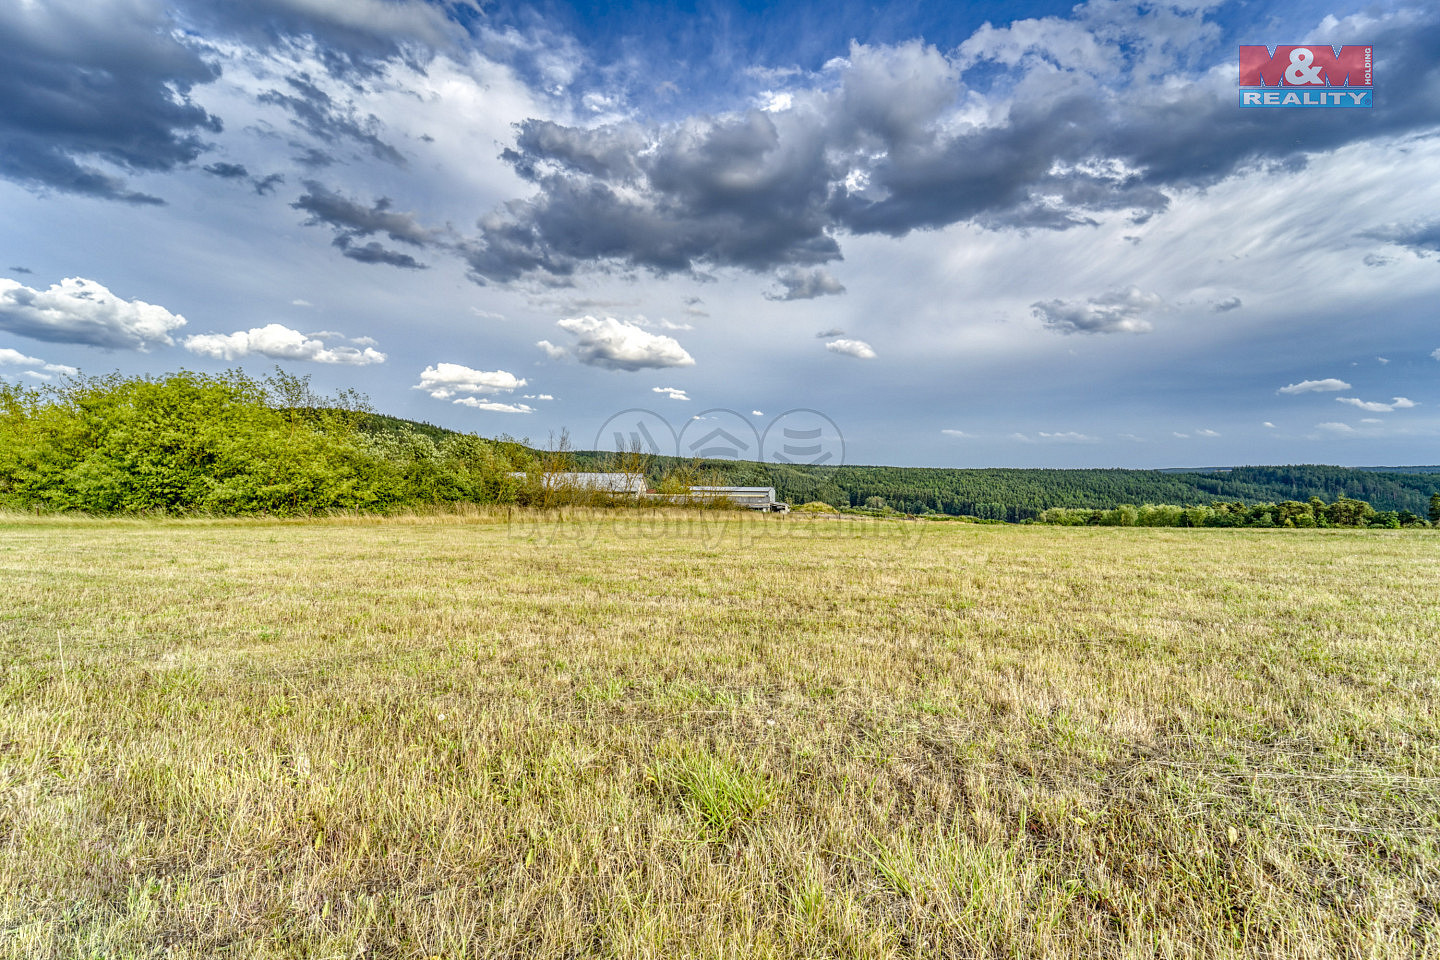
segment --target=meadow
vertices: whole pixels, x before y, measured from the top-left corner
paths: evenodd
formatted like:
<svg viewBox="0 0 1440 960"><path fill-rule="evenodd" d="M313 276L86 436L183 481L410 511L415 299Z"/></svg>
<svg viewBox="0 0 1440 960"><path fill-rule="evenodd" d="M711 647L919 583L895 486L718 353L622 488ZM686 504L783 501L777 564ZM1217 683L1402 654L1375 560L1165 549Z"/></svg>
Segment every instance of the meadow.
<svg viewBox="0 0 1440 960"><path fill-rule="evenodd" d="M684 513L544 515L494 508L427 516L309 520L102 519L0 515L0 957L9 958L925 957L1440 957L1440 535L1434 531L1077 528Z"/></svg>

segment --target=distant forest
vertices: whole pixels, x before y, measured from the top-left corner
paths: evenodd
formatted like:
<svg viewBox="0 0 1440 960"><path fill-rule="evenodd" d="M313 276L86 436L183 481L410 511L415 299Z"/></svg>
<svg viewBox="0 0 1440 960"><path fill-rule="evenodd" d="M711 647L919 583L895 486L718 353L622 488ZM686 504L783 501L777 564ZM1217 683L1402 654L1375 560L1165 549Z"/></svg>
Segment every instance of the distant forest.
<svg viewBox="0 0 1440 960"><path fill-rule="evenodd" d="M1237 467L1199 472L1111 469L959 469L871 466L802 466L718 460L698 461L568 450L563 440L543 448L507 437L489 439L374 413L357 393L324 398L311 392L308 380L277 372L259 381L235 371L215 376L184 371L156 377L75 378L36 389L0 382L0 507L100 512L177 511L303 513L333 509L378 510L457 502L551 505L541 477L546 471L622 469L646 474L653 488L673 492L692 484L774 486L781 500L915 515L934 514L1010 522L1127 522L1129 506L1217 507L1208 515L1263 523L1265 512L1238 508L1312 501L1364 500L1377 512L1427 517L1440 484L1440 467L1354 469L1319 465ZM1291 513L1276 509L1267 514L1283 522ZM1161 512L1136 514L1159 521Z"/></svg>
<svg viewBox="0 0 1440 960"><path fill-rule="evenodd" d="M1214 473L1188 473L1119 469L963 469L872 466L811 467L716 460L689 463L692 470L726 484L775 486L778 498L794 503L821 501L837 507L861 507L878 497L889 509L908 514L937 513L1016 522L1038 518L1046 509L1060 507L1108 509L1124 505L1155 504L1195 505L1223 502L1265 503L1319 498L1329 503L1343 497L1366 501L1380 511L1406 511L1425 516L1430 496L1440 489L1440 476L1374 472L1334 466L1312 465L1240 467ZM657 457L650 470L654 477L663 476L680 461ZM589 468L599 468L607 461L607 454L583 453L578 456Z"/></svg>

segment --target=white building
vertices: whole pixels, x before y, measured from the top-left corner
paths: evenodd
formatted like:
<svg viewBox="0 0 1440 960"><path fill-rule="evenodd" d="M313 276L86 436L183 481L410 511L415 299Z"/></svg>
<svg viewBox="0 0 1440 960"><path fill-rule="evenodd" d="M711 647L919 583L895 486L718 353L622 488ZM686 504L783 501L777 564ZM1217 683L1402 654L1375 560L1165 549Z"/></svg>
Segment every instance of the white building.
<svg viewBox="0 0 1440 960"><path fill-rule="evenodd" d="M691 499L702 500L727 500L738 506L743 506L753 510L772 512L788 512L789 508L788 504L777 501L775 487L703 486L690 487L689 495Z"/></svg>
<svg viewBox="0 0 1440 960"><path fill-rule="evenodd" d="M545 490L553 491L592 491L640 496L648 492L647 478L643 474L612 473L557 472L539 474ZM526 479L528 474L516 472L509 475L518 479Z"/></svg>

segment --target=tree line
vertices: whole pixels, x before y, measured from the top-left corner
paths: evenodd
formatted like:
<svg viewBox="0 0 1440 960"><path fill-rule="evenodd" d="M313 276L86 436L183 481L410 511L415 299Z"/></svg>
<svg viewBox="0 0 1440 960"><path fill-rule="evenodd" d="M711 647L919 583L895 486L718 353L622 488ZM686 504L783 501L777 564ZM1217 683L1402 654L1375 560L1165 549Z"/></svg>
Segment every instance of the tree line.
<svg viewBox="0 0 1440 960"><path fill-rule="evenodd" d="M545 449L504 436L490 439L378 414L353 390L320 397L307 379L277 371L259 380L238 371L134 376L75 377L36 388L0 382L0 507L116 513L155 511L297 514L336 509L381 510L460 502L553 506L565 502L624 502L601 491L563 490L544 478L565 471L615 471L645 476L651 489L674 492L693 484L774 486L780 498L794 504L823 502L841 509L875 507L906 514L939 514L1005 521L1128 525L1261 526L1351 525L1348 504L1364 502L1364 524L1408 525L1440 517L1439 475L1364 471L1324 466L1246 467L1207 473L1125 470L966 469L774 464L571 451L565 438Z"/></svg>
<svg viewBox="0 0 1440 960"><path fill-rule="evenodd" d="M1440 522L1440 492L1431 496L1427 509L1428 519L1410 511L1377 511L1366 501L1341 496L1330 504L1315 496L1304 502L1291 500L1275 503L1218 502L1209 505L1183 506L1146 504L1141 506L1125 505L1106 510L1058 507L1045 510L1038 520L1043 523L1072 526L1085 525L1099 526L1312 528L1317 527L1370 527L1383 528L1422 527Z"/></svg>

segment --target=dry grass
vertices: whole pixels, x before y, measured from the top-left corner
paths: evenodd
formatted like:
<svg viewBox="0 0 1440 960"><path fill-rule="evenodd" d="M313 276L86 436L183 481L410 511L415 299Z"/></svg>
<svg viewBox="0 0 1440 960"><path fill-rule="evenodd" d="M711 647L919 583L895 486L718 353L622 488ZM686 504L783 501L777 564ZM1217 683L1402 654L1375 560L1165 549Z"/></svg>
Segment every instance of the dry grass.
<svg viewBox="0 0 1440 960"><path fill-rule="evenodd" d="M1440 537L1429 531L1263 531L1025 528L736 516L579 514L564 521L482 510L466 516L283 522L142 522L0 517L0 958L245 957L1220 957L1440 956L1440 647Z"/></svg>

